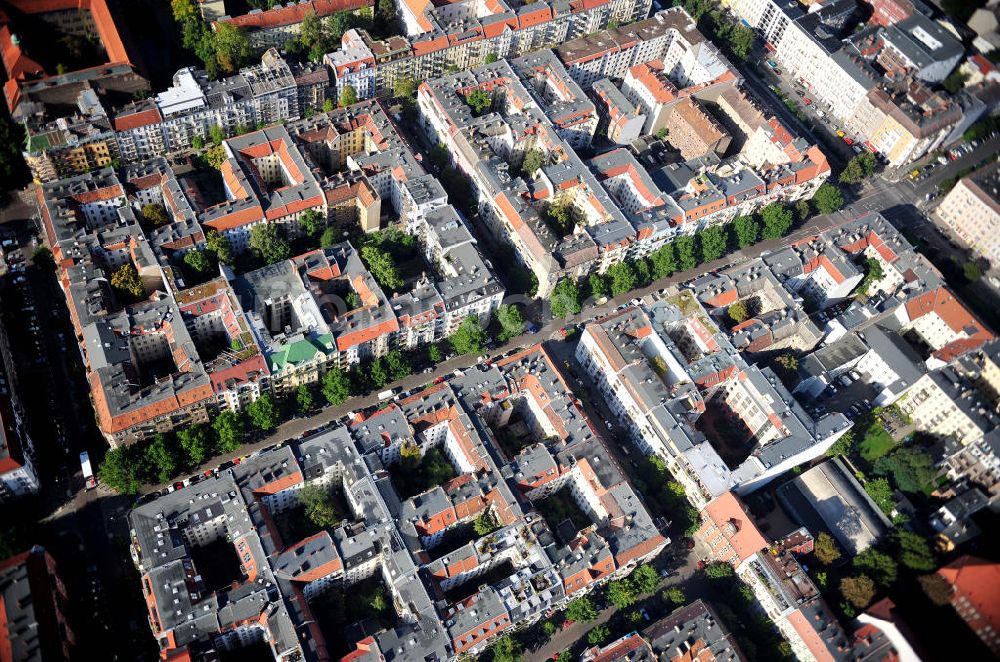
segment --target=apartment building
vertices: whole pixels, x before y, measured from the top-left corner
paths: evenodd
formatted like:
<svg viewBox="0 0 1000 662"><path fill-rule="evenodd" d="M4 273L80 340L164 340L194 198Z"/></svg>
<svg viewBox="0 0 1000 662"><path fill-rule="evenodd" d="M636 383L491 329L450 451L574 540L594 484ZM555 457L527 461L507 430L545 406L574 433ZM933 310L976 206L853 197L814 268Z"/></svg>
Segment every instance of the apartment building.
<svg viewBox="0 0 1000 662"><path fill-rule="evenodd" d="M322 89L322 81L315 82L302 67L290 65L276 49L269 49L262 57L260 64L242 69L239 74L212 82L203 70L190 67L178 71L174 76L171 87L149 99L133 103L116 111L112 120L122 158L130 162L191 149L196 138L209 143L212 127L219 127L225 136L234 136L253 128L299 119L309 110L316 111L322 108L324 98L314 93L316 89Z"/></svg>
<svg viewBox="0 0 1000 662"><path fill-rule="evenodd" d="M1000 425L1000 417L994 405L983 398L982 393L955 367L948 365L926 374L897 402L901 410L911 417L917 429L943 439L952 439L961 447L982 442L985 435Z"/></svg>
<svg viewBox="0 0 1000 662"><path fill-rule="evenodd" d="M640 137L643 132L643 128L646 123L646 115L621 92L609 79L601 79L592 84L593 95L596 102L601 121L598 127L598 133L605 136L614 143L620 145L629 145Z"/></svg>
<svg viewBox="0 0 1000 662"><path fill-rule="evenodd" d="M88 89L81 92L76 99L77 112L52 121L26 122L27 140L22 153L36 183L49 182L62 178L85 173L91 170L108 166L120 156L117 140L106 112L95 90Z"/></svg>
<svg viewBox="0 0 1000 662"><path fill-rule="evenodd" d="M75 637L65 618L69 605L65 587L60 579L54 558L42 547L37 545L29 550L0 562L0 617L3 621L5 630L4 655L6 659L28 662L52 662L68 659L72 656Z"/></svg>
<svg viewBox="0 0 1000 662"><path fill-rule="evenodd" d="M355 88L360 98L391 94L394 82L401 78L417 81L440 77L448 71L467 69L485 64L488 58L514 58L603 29L612 21L623 25L647 17L651 6L649 0L599 0L595 3L559 7L545 0L524 6L510 5L504 0L478 4L466 1L441 5L415 0L407 0L398 4L397 13L407 32L406 37L395 36L383 41L375 41L365 30L349 30L343 37L342 48L325 56L324 61L332 72L338 96L348 84Z"/></svg>
<svg viewBox="0 0 1000 662"><path fill-rule="evenodd" d="M298 38L303 20L310 14L321 20L339 11L354 12L363 8L374 9L374 3L369 0L307 0L286 4L278 4L267 9L252 9L245 14L233 17L226 15L223 2L216 3L223 7L212 16L206 16L205 4L202 4L202 13L207 21L226 23L241 29L247 37L252 48L261 51L271 48L283 48L287 40Z"/></svg>
<svg viewBox="0 0 1000 662"><path fill-rule="evenodd" d="M30 437L10 399L4 396L0 404L0 501L8 501L24 495L37 492L41 488L35 465L35 449Z"/></svg>
<svg viewBox="0 0 1000 662"><path fill-rule="evenodd" d="M941 577L952 587L951 604L959 616L994 655L1000 653L1000 636L997 631L1000 626L1000 614L992 597L1000 586L1000 565L981 558L966 554L938 570L937 574Z"/></svg>
<svg viewBox="0 0 1000 662"><path fill-rule="evenodd" d="M630 439L643 453L659 455L673 476L686 487L689 498L699 507L727 491L749 492L769 482L792 467L822 455L829 446L850 428L849 420L837 413L815 419L806 413L769 370L747 364L723 332L719 331L691 292L682 289L645 309L630 308L586 326L575 354L630 435Z"/></svg>
<svg viewBox="0 0 1000 662"><path fill-rule="evenodd" d="M992 264L1000 264L1000 165L993 163L961 179L935 209L936 216L965 244Z"/></svg>
<svg viewBox="0 0 1000 662"><path fill-rule="evenodd" d="M854 643L820 595L818 590L794 556L779 543L770 544L760 531L739 497L732 493L724 493L702 508L702 526L694 537L712 549L712 559L733 565L738 577L749 586L767 616L790 645L795 656L803 660L841 659Z"/></svg>
<svg viewBox="0 0 1000 662"><path fill-rule="evenodd" d="M347 636L347 659L390 656L398 660L451 659L480 653L511 628L530 625L569 600L657 555L667 543L593 431L545 349L537 345L492 366L480 366L399 399L379 410L360 413L351 421L282 448L266 451L214 476L137 507L129 515L132 556L139 571L152 629L165 655L200 659L253 644L268 648L277 660L326 660L335 641ZM516 499L527 467L497 444L498 435L546 453L558 478L558 494L575 502L588 520L579 532L547 521L538 508L553 492ZM381 583L393 624L366 631L329 631L323 600L330 591L349 594L360 581ZM340 523L293 540L281 520L294 515L299 491L308 486L335 493L342 503ZM411 461L432 455L452 469L453 476L414 494L402 475L413 472ZM206 558L232 555L239 560L225 576L203 570ZM486 537L474 534L468 524L486 517L495 527ZM468 540L455 547L457 534Z"/></svg>

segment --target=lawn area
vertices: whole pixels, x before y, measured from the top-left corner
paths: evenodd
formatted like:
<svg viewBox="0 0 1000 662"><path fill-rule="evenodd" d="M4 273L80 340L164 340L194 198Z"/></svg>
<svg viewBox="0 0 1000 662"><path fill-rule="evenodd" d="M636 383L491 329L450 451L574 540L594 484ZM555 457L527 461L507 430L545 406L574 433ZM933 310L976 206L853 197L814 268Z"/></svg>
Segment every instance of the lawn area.
<svg viewBox="0 0 1000 662"><path fill-rule="evenodd" d="M870 463L887 454L895 448L897 444L888 433L882 423L876 420L868 427L860 444L860 454L863 459Z"/></svg>
<svg viewBox="0 0 1000 662"><path fill-rule="evenodd" d="M435 447L426 451L422 457L403 456L400 461L390 468L391 480L399 498L404 500L442 484L458 475L448 459L439 448Z"/></svg>

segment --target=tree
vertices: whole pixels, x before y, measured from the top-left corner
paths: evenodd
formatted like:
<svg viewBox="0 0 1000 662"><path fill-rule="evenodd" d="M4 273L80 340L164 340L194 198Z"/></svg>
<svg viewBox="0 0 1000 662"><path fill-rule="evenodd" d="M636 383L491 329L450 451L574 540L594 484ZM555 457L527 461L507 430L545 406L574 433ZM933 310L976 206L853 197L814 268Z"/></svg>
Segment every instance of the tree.
<svg viewBox="0 0 1000 662"><path fill-rule="evenodd" d="M244 418L237 413L229 410L224 410L213 420L212 426L217 438L217 450L221 453L231 453L236 451L244 441L246 432Z"/></svg>
<svg viewBox="0 0 1000 662"><path fill-rule="evenodd" d="M582 305L580 288L575 280L571 278L564 278L558 282L554 288L550 299L552 314L556 317L562 319L568 314L576 315L582 310Z"/></svg>
<svg viewBox="0 0 1000 662"><path fill-rule="evenodd" d="M526 326L525 320L521 311L516 305L500 305L496 311L495 316L501 327L497 337L499 341L504 342L510 339L518 336L525 332Z"/></svg>
<svg viewBox="0 0 1000 662"><path fill-rule="evenodd" d="M745 248L754 244L759 240L761 228L759 223L755 217L751 216L738 216L733 221L733 226L739 248Z"/></svg>
<svg viewBox="0 0 1000 662"><path fill-rule="evenodd" d="M753 46L755 39L755 35L754 30L740 23L733 23L727 31L726 38L728 42L729 49L736 58L742 61L746 60Z"/></svg>
<svg viewBox="0 0 1000 662"><path fill-rule="evenodd" d="M319 212L314 209L308 209L300 215L298 222L301 229L308 237L315 237L318 233L323 224L323 219Z"/></svg>
<svg viewBox="0 0 1000 662"><path fill-rule="evenodd" d="M361 256L373 278L384 288L391 291L397 290L403 287L404 282L397 269L390 254L379 246L373 245L366 245L361 248Z"/></svg>
<svg viewBox="0 0 1000 662"><path fill-rule="evenodd" d="M439 363L444 359L440 346L436 343L431 343L427 348L428 361L433 364Z"/></svg>
<svg viewBox="0 0 1000 662"><path fill-rule="evenodd" d="M339 240L337 232L333 227L328 226L324 230L320 239L320 246L323 248L330 248L337 244Z"/></svg>
<svg viewBox="0 0 1000 662"><path fill-rule="evenodd" d="M195 135L192 139L192 148L201 151L204 147L204 138L200 135Z"/></svg>
<svg viewBox="0 0 1000 662"><path fill-rule="evenodd" d="M448 337L448 341L457 354L476 354L481 352L487 341L487 335L480 323L478 317L471 315L464 320L457 330Z"/></svg>
<svg viewBox="0 0 1000 662"><path fill-rule="evenodd" d="M960 69L955 69L943 82L943 86L950 94L956 94L965 87L965 85L969 78L969 75Z"/></svg>
<svg viewBox="0 0 1000 662"><path fill-rule="evenodd" d="M403 99L412 100L415 96L417 89L416 81L412 78L405 76L401 76L394 81L393 86L394 95L399 98Z"/></svg>
<svg viewBox="0 0 1000 662"><path fill-rule="evenodd" d="M410 365L400 350L394 350L387 353L385 357L385 361L390 380L388 381L397 381L403 379L411 374L412 370Z"/></svg>
<svg viewBox="0 0 1000 662"><path fill-rule="evenodd" d="M272 264L289 258L291 254L291 248L287 241L281 236L278 226L272 223L256 224L250 231L250 248L267 264Z"/></svg>
<svg viewBox="0 0 1000 662"><path fill-rule="evenodd" d="M541 627L543 634L550 638L554 635L557 630L557 626L551 621L544 621Z"/></svg>
<svg viewBox="0 0 1000 662"><path fill-rule="evenodd" d="M637 598L635 586L628 578L611 581L608 586L608 598L613 605L620 609L628 607L635 603Z"/></svg>
<svg viewBox="0 0 1000 662"><path fill-rule="evenodd" d="M870 577L863 575L845 577L841 579L839 586L840 591L843 597L852 605L862 610L870 604L875 594L875 585Z"/></svg>
<svg viewBox="0 0 1000 662"><path fill-rule="evenodd" d="M494 662L517 662L522 659L522 648L519 642L512 636L508 634L498 639L491 647Z"/></svg>
<svg viewBox="0 0 1000 662"><path fill-rule="evenodd" d="M184 255L183 262L194 274L200 276L206 274L212 269L213 265L212 260L207 256L205 251L195 249L188 252Z"/></svg>
<svg viewBox="0 0 1000 662"><path fill-rule="evenodd" d="M823 530L817 537L814 544L814 554L819 561L825 565L829 565L841 558L841 551L838 545L832 536Z"/></svg>
<svg viewBox="0 0 1000 662"><path fill-rule="evenodd" d="M872 284L880 282L884 276L884 272L881 263L876 258L868 257L865 262L865 275L858 287L858 292L862 294L866 294Z"/></svg>
<svg viewBox="0 0 1000 662"><path fill-rule="evenodd" d="M492 99L488 93L480 88L477 88L466 95L465 99L468 105L472 108L474 115L479 115L492 106Z"/></svg>
<svg viewBox="0 0 1000 662"><path fill-rule="evenodd" d="M143 456L148 472L152 473L158 483L167 483L177 472L177 460L174 448L168 441L165 435L158 432L144 449Z"/></svg>
<svg viewBox="0 0 1000 662"><path fill-rule="evenodd" d="M123 494L132 495L137 493L141 485L139 478L139 465L134 446L124 446L109 450L98 470L98 476L103 484Z"/></svg>
<svg viewBox="0 0 1000 662"><path fill-rule="evenodd" d="M540 168L546 164L546 158L545 153L541 150L536 148L528 151L525 155L521 165L521 171L530 177Z"/></svg>
<svg viewBox="0 0 1000 662"><path fill-rule="evenodd" d="M170 217L164 205L157 203L148 203L141 208L141 215L145 221L154 226L158 226L166 224L170 222Z"/></svg>
<svg viewBox="0 0 1000 662"><path fill-rule="evenodd" d="M735 324L739 324L745 321L749 318L749 315L746 304L743 300L739 300L731 304L727 309L727 314L730 320Z"/></svg>
<svg viewBox="0 0 1000 662"><path fill-rule="evenodd" d="M248 39L241 28L230 23L220 21L215 23L213 42L216 60L220 71L226 74L233 74L250 59L251 51Z"/></svg>
<svg viewBox="0 0 1000 662"><path fill-rule="evenodd" d="M875 473L882 476L889 476L899 490L909 493L919 493L932 484L935 474L933 460L927 452L921 449L908 446L899 448L889 455L881 457L876 460L873 468Z"/></svg>
<svg viewBox="0 0 1000 662"><path fill-rule="evenodd" d="M193 425L178 431L176 435L178 443L184 454L187 467L194 468L200 465L210 454L212 443L208 425Z"/></svg>
<svg viewBox="0 0 1000 662"><path fill-rule="evenodd" d="M800 222L804 222L812 216L812 208L809 202L803 199L801 199L796 201L794 207L796 216Z"/></svg>
<svg viewBox="0 0 1000 662"><path fill-rule="evenodd" d="M895 508L895 501L893 498L893 491L887 478L875 478L865 481L864 486L867 493L883 512L888 515L892 513Z"/></svg>
<svg viewBox="0 0 1000 662"><path fill-rule="evenodd" d="M784 380L791 380L797 377L799 362L798 357L789 351L785 351L775 357L773 367Z"/></svg>
<svg viewBox="0 0 1000 662"><path fill-rule="evenodd" d="M761 212L761 216L763 223L763 231L762 235L764 239L771 240L780 238L786 234L790 229L793 223L793 215L791 211L780 203L775 202L765 206Z"/></svg>
<svg viewBox="0 0 1000 662"><path fill-rule="evenodd" d="M723 562L716 562L706 565L704 568L704 572L707 577L718 580L733 577L736 573L730 564Z"/></svg>
<svg viewBox="0 0 1000 662"><path fill-rule="evenodd" d="M919 576L918 581L923 591L934 605L943 606L949 604L953 593L953 587L945 578L936 573L932 573Z"/></svg>
<svg viewBox="0 0 1000 662"><path fill-rule="evenodd" d="M225 149L222 145L218 145L209 148L204 155L206 164L213 169L220 170L227 157Z"/></svg>
<svg viewBox="0 0 1000 662"><path fill-rule="evenodd" d="M613 295L616 296L627 293L636 287L638 278L634 267L629 262L617 262L610 267L607 272L611 279L611 290Z"/></svg>
<svg viewBox="0 0 1000 662"><path fill-rule="evenodd" d="M491 52L491 53L487 54L484 60L484 64L490 64L495 63L498 59L497 54Z"/></svg>
<svg viewBox="0 0 1000 662"><path fill-rule="evenodd" d="M873 174L877 166L877 162L874 156L868 152L862 152L851 159L840 174L839 179L840 183L853 184L857 184Z"/></svg>
<svg viewBox="0 0 1000 662"><path fill-rule="evenodd" d="M39 246L32 252L31 259L32 263L48 271L54 270L55 266L54 258L50 249L44 246Z"/></svg>
<svg viewBox="0 0 1000 662"><path fill-rule="evenodd" d="M372 361L368 366L369 372L369 377L372 382L378 389L389 383L390 379L389 369L383 357L379 357Z"/></svg>
<svg viewBox="0 0 1000 662"><path fill-rule="evenodd" d="M652 270L651 276L653 280L658 280L666 277L672 274L677 268L677 258L674 245L669 243L664 245L649 255L649 260Z"/></svg>
<svg viewBox="0 0 1000 662"><path fill-rule="evenodd" d="M700 233L700 241L702 253L702 263L710 262L722 257L725 254L728 247L728 239L725 228L721 226L715 226L704 229Z"/></svg>
<svg viewBox="0 0 1000 662"><path fill-rule="evenodd" d="M226 237L215 230L210 230L206 236L206 247L210 252L214 253L218 261L225 264L232 264L234 257L230 241Z"/></svg>
<svg viewBox="0 0 1000 662"><path fill-rule="evenodd" d="M340 368L332 367L325 374L322 381L322 391L323 395L331 405L337 406L344 403L351 394L350 380L346 372Z"/></svg>
<svg viewBox="0 0 1000 662"><path fill-rule="evenodd" d="M262 431L269 431L275 429L280 422L281 416L280 409L276 400L273 395L269 393L265 393L246 407L246 412L253 426Z"/></svg>
<svg viewBox="0 0 1000 662"><path fill-rule="evenodd" d="M682 588L675 586L667 588L663 592L663 599L669 602L676 606L685 604L687 600L686 594Z"/></svg>
<svg viewBox="0 0 1000 662"><path fill-rule="evenodd" d="M589 631L587 637L588 643L592 646L599 646L606 642L610 635L610 628L605 624L599 624Z"/></svg>
<svg viewBox="0 0 1000 662"><path fill-rule="evenodd" d="M669 129L665 127L662 127L656 131L655 136L660 140L664 140L668 137L669 133Z"/></svg>
<svg viewBox="0 0 1000 662"><path fill-rule="evenodd" d="M890 538L897 552L896 556L903 565L913 570L922 571L930 571L936 569L936 560L928 541L922 536L904 529L897 528L892 533Z"/></svg>
<svg viewBox="0 0 1000 662"><path fill-rule="evenodd" d="M597 618L598 612L592 601L588 597L584 596L573 600L567 605L565 612L566 618L573 621L583 623L591 622Z"/></svg>
<svg viewBox="0 0 1000 662"><path fill-rule="evenodd" d="M212 142L216 146L220 146L225 138L225 134L221 126L217 125L212 125L209 129L209 136Z"/></svg>
<svg viewBox="0 0 1000 662"><path fill-rule="evenodd" d="M396 15L396 8L394 0L378 0L377 9L377 14L380 21L387 24L391 24L395 21Z"/></svg>
<svg viewBox="0 0 1000 662"><path fill-rule="evenodd" d="M350 85L345 85L340 94L339 101L341 107L347 107L357 103L358 101L357 93L354 87Z"/></svg>
<svg viewBox="0 0 1000 662"><path fill-rule="evenodd" d="M142 300L145 296L145 289L142 281L134 265L130 262L117 268L112 274L111 281L111 285L120 296L129 302Z"/></svg>
<svg viewBox="0 0 1000 662"><path fill-rule="evenodd" d="M653 567L647 564L642 564L632 572L631 577L633 583L636 589L641 593L647 594L655 592L660 580L659 575Z"/></svg>
<svg viewBox="0 0 1000 662"><path fill-rule="evenodd" d="M545 215L550 222L550 227L561 236L567 236L572 233L575 223L575 214L571 204L565 202L550 205L546 210Z"/></svg>
<svg viewBox="0 0 1000 662"><path fill-rule="evenodd" d="M296 405L299 413L305 415L314 409L316 405L314 391L311 385L307 384L300 384L296 390Z"/></svg>
<svg viewBox="0 0 1000 662"><path fill-rule="evenodd" d="M611 293L611 287L610 280L606 275L594 272L589 275L588 280L588 284L590 288L590 293L594 298L608 297Z"/></svg>
<svg viewBox="0 0 1000 662"><path fill-rule="evenodd" d="M678 238L675 243L677 251L678 264L680 271L688 271L698 265L698 236L686 235Z"/></svg>
<svg viewBox="0 0 1000 662"><path fill-rule="evenodd" d="M329 492L315 485L305 485L299 492L297 496L299 502L303 507L307 518L312 524L321 529L327 529L337 526L340 521Z"/></svg>
<svg viewBox="0 0 1000 662"><path fill-rule="evenodd" d="M473 523L473 529L477 536L481 537L487 535L498 528L499 528L499 524L491 511L485 511L476 517Z"/></svg>
<svg viewBox="0 0 1000 662"><path fill-rule="evenodd" d="M853 566L856 570L861 571L873 578L880 587L888 587L896 581L898 568L896 562L892 557L873 548L868 548L856 556L853 561Z"/></svg>
<svg viewBox="0 0 1000 662"><path fill-rule="evenodd" d="M812 199L812 203L820 214L830 214L842 208L844 204L844 199L842 194L838 187L827 182L821 185L817 190Z"/></svg>

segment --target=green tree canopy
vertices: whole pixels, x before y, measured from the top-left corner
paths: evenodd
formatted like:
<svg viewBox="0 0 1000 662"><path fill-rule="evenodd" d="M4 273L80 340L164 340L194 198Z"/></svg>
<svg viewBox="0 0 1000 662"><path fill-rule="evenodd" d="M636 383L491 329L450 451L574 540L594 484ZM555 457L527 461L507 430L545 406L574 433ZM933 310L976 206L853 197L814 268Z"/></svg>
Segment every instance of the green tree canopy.
<svg viewBox="0 0 1000 662"><path fill-rule="evenodd" d="M887 587L893 584L896 580L898 568L896 562L892 557L873 548L869 548L863 551L853 559L853 567L873 578L880 587Z"/></svg>
<svg viewBox="0 0 1000 662"><path fill-rule="evenodd" d="M926 451L910 446L905 446L899 448L889 455L878 458L874 465L874 470L877 475L888 476L900 491L911 493L919 493L932 484L935 474L933 459Z"/></svg>
<svg viewBox="0 0 1000 662"><path fill-rule="evenodd" d="M308 209L301 214L298 220L299 225L302 231L309 237L315 237L320 231L324 224L324 220L319 212L314 209Z"/></svg>
<svg viewBox="0 0 1000 662"><path fill-rule="evenodd" d="M214 27L214 36L213 40L216 60L220 71L225 74L234 74L243 65L249 62L251 54L251 50L248 39L242 29L230 23L222 22L217 22Z"/></svg>
<svg viewBox="0 0 1000 662"><path fill-rule="evenodd" d="M134 265L130 262L120 266L112 273L111 280L111 284L115 291L128 303L141 300L145 298L145 290L141 279Z"/></svg>
<svg viewBox="0 0 1000 662"><path fill-rule="evenodd" d="M246 412L253 426L259 430L264 431L269 431L275 429L281 421L281 415L280 408L274 396L269 393L265 393L246 407Z"/></svg>
<svg viewBox="0 0 1000 662"><path fill-rule="evenodd" d="M660 578L656 570L651 566L647 564L642 564L632 572L631 577L635 587L640 593L649 594L654 592L659 584Z"/></svg>
<svg viewBox="0 0 1000 662"><path fill-rule="evenodd" d="M839 586L840 591L843 596L850 604L859 609L863 609L870 604L875 594L875 585L872 579L867 576L863 575L845 577L841 579Z"/></svg>
<svg viewBox="0 0 1000 662"><path fill-rule="evenodd" d="M507 634L500 638L492 644L490 649L493 655L493 662L519 662L523 657L521 644L511 635Z"/></svg>
<svg viewBox="0 0 1000 662"><path fill-rule="evenodd" d="M812 200L817 211L821 214L830 214L842 208L844 204L844 198L839 188L834 185L827 182L821 185L817 190Z"/></svg>
<svg viewBox="0 0 1000 662"><path fill-rule="evenodd" d="M567 619L577 622L586 623L597 619L598 611L589 597L584 596L573 600L569 602L565 610L565 615Z"/></svg>
<svg viewBox="0 0 1000 662"><path fill-rule="evenodd" d="M136 455L136 450L134 446L124 446L109 450L98 470L98 476L103 484L123 494L132 495L137 493L142 485L139 478L140 462Z"/></svg>
<svg viewBox="0 0 1000 662"><path fill-rule="evenodd" d="M170 217L164 205L159 203L148 203L141 208L141 215L145 221L154 226L158 226L166 224L170 222Z"/></svg>
<svg viewBox="0 0 1000 662"><path fill-rule="evenodd" d="M556 317L562 319L568 314L578 314L582 309L582 298L580 289L576 281L571 278L564 278L558 282L553 290L550 300L552 313Z"/></svg>
<svg viewBox="0 0 1000 662"><path fill-rule="evenodd" d="M392 257L387 251L378 246L369 244L362 247L361 256L372 276L385 290L394 291L399 290L405 284L397 269Z"/></svg>
<svg viewBox="0 0 1000 662"><path fill-rule="evenodd" d="M838 544L832 536L824 530L816 538L814 544L814 554L819 561L825 565L829 565L841 558L842 554Z"/></svg>
<svg viewBox="0 0 1000 662"><path fill-rule="evenodd" d="M305 485L299 492L297 496L299 502L304 508L306 517L312 524L321 529L329 529L337 526L340 522L331 494L326 490L314 485Z"/></svg>
<svg viewBox="0 0 1000 662"><path fill-rule="evenodd" d="M498 58L496 54L491 52L492 53L488 53L484 59L484 64L491 64L497 62Z"/></svg>
<svg viewBox="0 0 1000 662"><path fill-rule="evenodd" d="M698 265L699 250L698 241L698 237L693 235L684 235L676 239L675 243L677 252L678 266L681 271L687 271L692 269Z"/></svg>
<svg viewBox="0 0 1000 662"><path fill-rule="evenodd" d="M358 98L356 90L352 85L345 85L341 92L339 100L341 107L347 107L355 104L358 102Z"/></svg>
<svg viewBox="0 0 1000 662"><path fill-rule="evenodd" d="M637 287L638 277L635 269L630 262L616 262L606 271L611 279L611 291L614 296L618 296L626 293Z"/></svg>
<svg viewBox="0 0 1000 662"><path fill-rule="evenodd" d="M591 295L596 298L606 297L611 294L611 287L610 280L607 275L594 272L589 275L588 279L588 283Z"/></svg>
<svg viewBox="0 0 1000 662"><path fill-rule="evenodd" d="M308 384L300 384L296 390L296 406L299 413L305 415L314 409L316 405L316 401L313 388Z"/></svg>
<svg viewBox="0 0 1000 662"><path fill-rule="evenodd" d="M896 552L896 558L905 566L913 570L922 571L931 571L937 567L935 556L926 538L905 529L897 528L891 533L890 540Z"/></svg>
<svg viewBox="0 0 1000 662"><path fill-rule="evenodd" d="M287 259L291 256L291 247L282 235L277 225L273 223L256 224L250 231L250 247L267 265Z"/></svg>
<svg viewBox="0 0 1000 662"><path fill-rule="evenodd" d="M635 586L628 578L617 580L613 580L608 585L608 598L610 602L618 608L622 609L630 606L636 602L637 598Z"/></svg>
<svg viewBox="0 0 1000 662"><path fill-rule="evenodd" d="M497 337L500 342L505 342L524 333L526 326L525 320L521 311L516 305L500 305L494 314L500 326L500 330Z"/></svg>
<svg viewBox="0 0 1000 662"><path fill-rule="evenodd" d="M672 274L677 268L677 257L674 244L668 242L649 255L649 259L652 269L651 276L653 280L658 280L666 277Z"/></svg>
<svg viewBox="0 0 1000 662"><path fill-rule="evenodd" d="M396 97L403 99L411 100L415 97L417 89L417 84L415 80L407 76L400 76L393 83L393 90Z"/></svg>
<svg viewBox="0 0 1000 662"><path fill-rule="evenodd" d="M148 473L152 475L158 483L167 483L178 471L178 464L175 449L164 434L158 432L146 446L143 452L143 457Z"/></svg>
<svg viewBox="0 0 1000 662"><path fill-rule="evenodd" d="M480 88L475 89L465 96L467 104L472 108L474 115L479 115L492 106L492 98L487 92Z"/></svg>
<svg viewBox="0 0 1000 662"><path fill-rule="evenodd" d="M487 335L476 316L470 314L462 323L456 331L449 336L448 341L457 354L476 354L482 351L487 341Z"/></svg>
<svg viewBox="0 0 1000 662"><path fill-rule="evenodd" d="M780 238L787 234L793 223L793 213L788 208L777 202L765 206L761 212L761 216L763 223L763 231L762 235L764 239L772 240Z"/></svg>
<svg viewBox="0 0 1000 662"><path fill-rule="evenodd" d="M761 231L760 225L756 218L752 216L738 216L733 221L733 225L738 245L741 249L746 248L754 244L759 240Z"/></svg>
<svg viewBox="0 0 1000 662"><path fill-rule="evenodd" d="M476 517L473 523L473 529L477 536L481 537L487 535L499 527L499 523L494 515L491 511L486 510Z"/></svg>
<svg viewBox="0 0 1000 662"><path fill-rule="evenodd" d="M322 392L327 401L332 405L336 406L344 403L351 394L351 390L350 379L345 371L336 367L331 367L322 378Z"/></svg>
<svg viewBox="0 0 1000 662"><path fill-rule="evenodd" d="M191 271L194 275L202 276L210 272L214 266L212 260L207 256L205 251L195 249L187 252L184 256L183 262Z"/></svg>
<svg viewBox="0 0 1000 662"><path fill-rule="evenodd" d="M749 314L745 301L739 300L731 304L727 309L727 315L734 324L739 324L745 321L749 318Z"/></svg>
<svg viewBox="0 0 1000 662"><path fill-rule="evenodd" d="M39 246L32 251L31 259L32 263L46 270L50 271L55 268L55 264L53 255L50 249L44 246Z"/></svg>
<svg viewBox="0 0 1000 662"><path fill-rule="evenodd" d="M195 468L204 462L211 452L212 448L212 438L209 427L205 425L193 425L177 431L176 435L179 446L183 453L186 465L190 468Z"/></svg>
<svg viewBox="0 0 1000 662"><path fill-rule="evenodd" d="M839 179L841 183L852 184L857 184L873 174L877 166L877 161L871 153L867 152L863 152L854 157L849 161L840 175Z"/></svg>
<svg viewBox="0 0 1000 662"><path fill-rule="evenodd" d="M588 632L587 639L588 643L592 646L599 646L604 644L610 637L610 628L605 624L599 624L593 628Z"/></svg>
<svg viewBox="0 0 1000 662"><path fill-rule="evenodd" d="M545 153L541 150L536 148L529 150L525 155L521 167L522 171L529 176L533 175L537 170L546 164L546 158Z"/></svg>
<svg viewBox="0 0 1000 662"><path fill-rule="evenodd" d="M210 230L206 236L206 247L210 252L214 253L218 261L225 264L233 264L234 256L231 244L227 237L214 230Z"/></svg>
<svg viewBox="0 0 1000 662"><path fill-rule="evenodd" d="M217 448L220 453L229 453L237 451L244 441L246 433L245 422L241 415L228 409L219 413L211 423L217 437Z"/></svg>
<svg viewBox="0 0 1000 662"><path fill-rule="evenodd" d="M386 367L389 375L390 381L398 381L410 375L412 371L411 367L405 356L398 350L392 350L386 354L385 359Z"/></svg>
<svg viewBox="0 0 1000 662"><path fill-rule="evenodd" d="M700 240L702 252L702 263L710 262L722 257L726 253L728 246L728 238L726 230L723 226L713 226L700 231Z"/></svg>

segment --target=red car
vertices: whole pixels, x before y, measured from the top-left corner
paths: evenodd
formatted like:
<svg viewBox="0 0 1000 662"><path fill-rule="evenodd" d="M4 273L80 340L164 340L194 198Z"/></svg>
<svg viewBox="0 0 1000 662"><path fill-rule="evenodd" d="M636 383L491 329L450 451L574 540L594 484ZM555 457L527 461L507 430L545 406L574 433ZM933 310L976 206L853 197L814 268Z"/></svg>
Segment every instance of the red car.
<svg viewBox="0 0 1000 662"><path fill-rule="evenodd" d="M810 98L806 97L803 98L803 103L808 106L809 105L811 105L812 101Z"/></svg>
<svg viewBox="0 0 1000 662"><path fill-rule="evenodd" d="M438 376L433 382L434 385L439 384L445 381L445 378L442 376Z"/></svg>
<svg viewBox="0 0 1000 662"><path fill-rule="evenodd" d="M846 135L843 139L846 144L850 146L854 143L853 139L847 136Z"/></svg>

